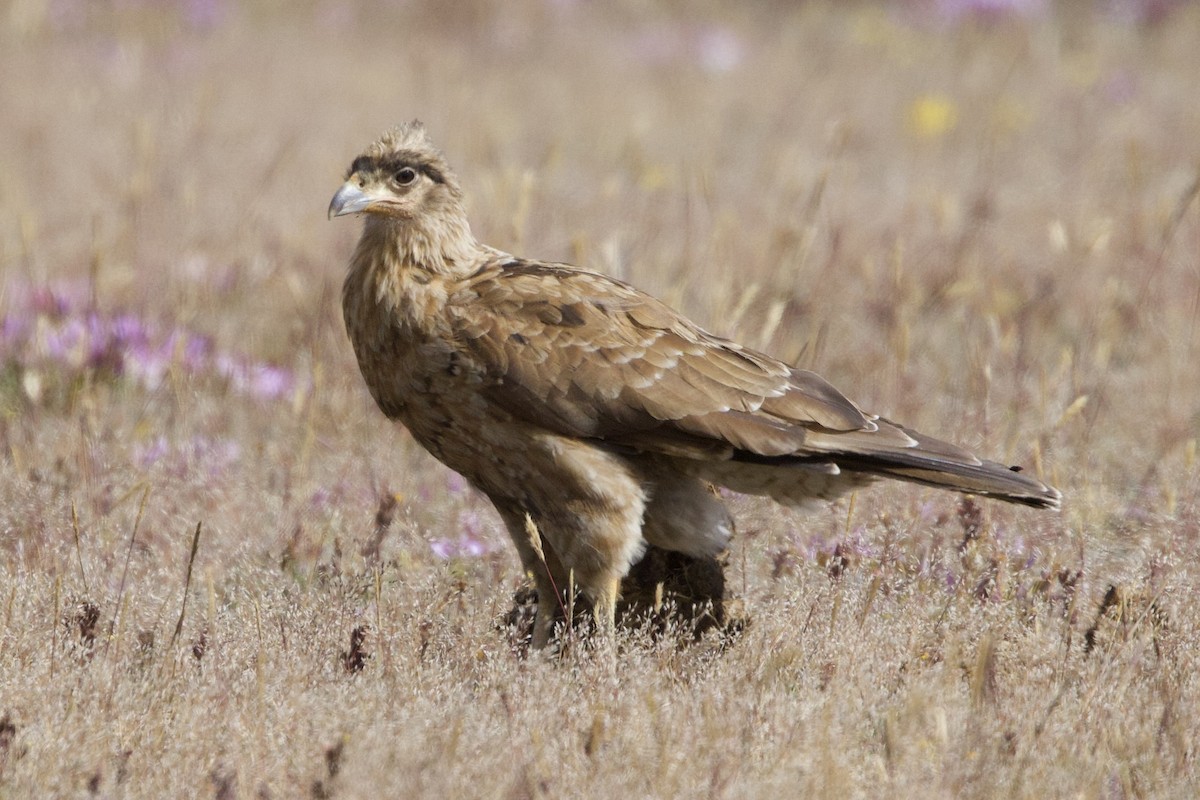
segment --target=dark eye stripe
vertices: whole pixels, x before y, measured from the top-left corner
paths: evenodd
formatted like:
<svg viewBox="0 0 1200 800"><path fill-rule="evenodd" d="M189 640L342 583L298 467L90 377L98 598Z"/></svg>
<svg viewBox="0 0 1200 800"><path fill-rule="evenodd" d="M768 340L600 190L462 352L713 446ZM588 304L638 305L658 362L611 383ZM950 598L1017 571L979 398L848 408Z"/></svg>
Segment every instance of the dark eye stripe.
<svg viewBox="0 0 1200 800"><path fill-rule="evenodd" d="M379 166L389 174L394 175L406 168L410 168L421 174L424 174L436 183L444 183L444 179L441 173L435 168L429 165L407 159L384 160Z"/></svg>
<svg viewBox="0 0 1200 800"><path fill-rule="evenodd" d="M440 171L429 165L419 165L418 170L430 178L433 182L441 184L445 183L444 177Z"/></svg>
<svg viewBox="0 0 1200 800"><path fill-rule="evenodd" d="M357 172L365 172L374 169L378 169L389 175L395 175L401 170L407 167L427 176L435 183L444 184L445 180L443 173L434 166L404 158L387 158L378 160L368 156L360 156L353 161L347 177Z"/></svg>

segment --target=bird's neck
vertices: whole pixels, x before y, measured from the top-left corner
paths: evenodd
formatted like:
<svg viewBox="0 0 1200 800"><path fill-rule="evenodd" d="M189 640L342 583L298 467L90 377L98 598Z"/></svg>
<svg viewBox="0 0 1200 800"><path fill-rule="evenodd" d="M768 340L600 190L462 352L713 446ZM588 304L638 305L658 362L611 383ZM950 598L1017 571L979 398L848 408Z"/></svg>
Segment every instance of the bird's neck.
<svg viewBox="0 0 1200 800"><path fill-rule="evenodd" d="M426 273L431 277L450 279L466 277L476 266L481 254L488 249L476 242L465 216L432 220L398 220L368 216L359 245L359 254L372 254L376 268L391 272L413 270Z"/></svg>
<svg viewBox="0 0 1200 800"><path fill-rule="evenodd" d="M382 331L398 329L419 338L435 335L442 318L440 310L447 302L457 283L467 278L497 252L477 242L471 233L464 214L460 222L442 223L436 227L410 220L399 221L368 216L343 286L343 308L347 324L356 343L370 341Z"/></svg>

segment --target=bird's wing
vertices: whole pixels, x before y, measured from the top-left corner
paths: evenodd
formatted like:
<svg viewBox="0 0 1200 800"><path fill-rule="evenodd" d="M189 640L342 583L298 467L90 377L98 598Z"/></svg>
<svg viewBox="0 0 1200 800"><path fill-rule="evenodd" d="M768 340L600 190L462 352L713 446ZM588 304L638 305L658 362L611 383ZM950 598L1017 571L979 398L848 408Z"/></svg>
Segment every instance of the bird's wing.
<svg viewBox="0 0 1200 800"><path fill-rule="evenodd" d="M510 260L487 266L461 286L450 305L457 342L483 368L486 397L512 414L563 434L606 440L644 450L680 455L729 458L738 452L765 458L815 455L805 441L811 436L869 434L876 448L892 437L896 447L910 447L913 441L900 431L885 431L822 378L703 331L658 300L612 278L559 265Z"/></svg>
<svg viewBox="0 0 1200 800"><path fill-rule="evenodd" d="M565 266L510 260L490 263L456 289L448 305L457 345L480 374L482 395L516 417L561 434L596 439L635 450L696 459L747 462L741 469L754 469L754 464L803 466L830 474L853 473L830 497L873 476L884 476L1046 508L1058 508L1060 492L1003 464L982 460L966 450L863 412L819 376L705 332L657 300L617 280ZM781 488L779 497L789 502L795 497Z"/></svg>

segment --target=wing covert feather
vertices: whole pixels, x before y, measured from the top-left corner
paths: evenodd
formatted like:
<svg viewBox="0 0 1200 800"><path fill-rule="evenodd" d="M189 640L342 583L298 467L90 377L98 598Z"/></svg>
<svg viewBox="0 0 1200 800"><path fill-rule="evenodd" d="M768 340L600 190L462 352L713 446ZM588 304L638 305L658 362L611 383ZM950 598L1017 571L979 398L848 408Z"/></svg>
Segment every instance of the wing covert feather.
<svg viewBox="0 0 1200 800"><path fill-rule="evenodd" d="M767 457L804 451L808 431L849 431L874 428L868 417L823 379L701 330L661 302L617 280L572 268L515 260L491 265L475 274L462 288L464 302L452 303L456 340L482 366L489 399L515 415L570 435L608 439L631 446L665 452L697 447L709 457L736 447Z"/></svg>

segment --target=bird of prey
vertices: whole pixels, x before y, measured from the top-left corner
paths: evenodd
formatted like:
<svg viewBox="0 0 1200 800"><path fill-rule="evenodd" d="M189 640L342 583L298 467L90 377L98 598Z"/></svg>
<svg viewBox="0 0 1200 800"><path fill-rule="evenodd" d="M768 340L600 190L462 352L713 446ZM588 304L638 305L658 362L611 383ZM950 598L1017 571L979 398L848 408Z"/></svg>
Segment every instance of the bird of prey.
<svg viewBox="0 0 1200 800"><path fill-rule="evenodd" d="M620 582L648 544L701 558L723 551L732 532L732 520L712 484L794 505L833 499L882 476L1042 508L1059 508L1061 493L1033 477L864 411L819 376L710 333L666 305L622 281L568 265L522 259L477 242L469 227L459 180L417 121L392 129L355 158L328 208L329 217L361 213L365 222L342 289L345 324L368 389L385 416L403 423L422 446L490 498L511 534L525 569L534 576L538 598L532 644L542 648L551 638L555 611L570 580L590 599L600 630L611 630Z"/></svg>

